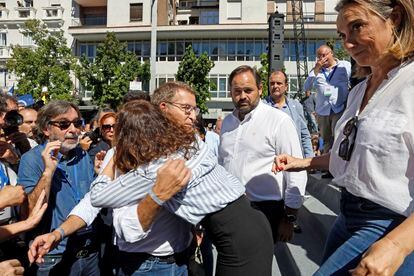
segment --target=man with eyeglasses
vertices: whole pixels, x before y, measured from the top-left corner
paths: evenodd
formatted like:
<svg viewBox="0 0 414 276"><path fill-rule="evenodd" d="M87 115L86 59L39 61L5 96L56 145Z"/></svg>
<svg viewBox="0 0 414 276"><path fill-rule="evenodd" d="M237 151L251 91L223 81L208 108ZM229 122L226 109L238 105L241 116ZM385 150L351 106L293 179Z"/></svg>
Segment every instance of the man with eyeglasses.
<svg viewBox="0 0 414 276"><path fill-rule="evenodd" d="M317 116L317 121L324 144L323 153L327 153L330 151L333 144L334 136L334 130L337 122L341 116L345 108L349 90L351 71L351 66L350 62L336 59L332 50L328 45L321 45L317 51L317 59L314 67L307 78L304 84L305 91L310 90L314 87L317 91L316 94L316 104L315 109ZM332 176L329 172L321 177L325 178L332 178Z"/></svg>
<svg viewBox="0 0 414 276"><path fill-rule="evenodd" d="M18 183L23 186L28 196L27 208L30 213L42 191L45 190L48 203L48 209L39 225L29 236L30 239L39 234L52 232L63 241L42 258L44 262L31 267L30 275L99 275L98 260L99 245L96 233L96 224L78 231L69 238L65 238L65 232L59 226L89 190L90 185L94 178L94 166L88 154L77 145L82 125L81 115L77 106L65 101L53 101L41 109L38 115L38 126L47 139L47 143L37 146L22 156L18 176Z"/></svg>

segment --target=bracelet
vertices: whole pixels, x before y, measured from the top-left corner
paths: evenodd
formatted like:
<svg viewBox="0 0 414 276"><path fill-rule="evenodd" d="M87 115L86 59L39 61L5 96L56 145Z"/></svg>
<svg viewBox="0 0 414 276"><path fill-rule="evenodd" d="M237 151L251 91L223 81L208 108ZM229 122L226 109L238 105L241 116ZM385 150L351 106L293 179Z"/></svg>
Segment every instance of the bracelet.
<svg viewBox="0 0 414 276"><path fill-rule="evenodd" d="M150 191L148 193L149 195L152 199L157 205L161 206L163 205L165 201L161 200L154 192L151 188Z"/></svg>
<svg viewBox="0 0 414 276"><path fill-rule="evenodd" d="M54 230L59 232L61 236L61 240L63 240L65 238L65 234L64 230L60 227L59 227Z"/></svg>

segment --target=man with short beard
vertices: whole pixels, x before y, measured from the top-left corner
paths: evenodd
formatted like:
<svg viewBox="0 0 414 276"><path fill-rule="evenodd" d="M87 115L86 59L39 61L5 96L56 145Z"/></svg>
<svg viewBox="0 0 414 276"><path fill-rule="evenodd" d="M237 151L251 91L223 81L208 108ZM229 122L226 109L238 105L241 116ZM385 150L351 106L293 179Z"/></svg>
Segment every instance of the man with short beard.
<svg viewBox="0 0 414 276"><path fill-rule="evenodd" d="M88 154L78 146L78 139L82 124L81 115L77 106L65 101L54 101L43 107L39 112L37 121L38 127L48 140L45 144L37 146L22 156L18 176L18 183L23 186L28 196L27 208L30 213L42 191L45 190L48 204L48 209L38 227L33 231L31 238L40 233L47 233L54 230L59 234L62 241L58 246L43 257L44 262L34 266L33 274L42 275L99 275L98 260L99 244L96 239L95 225L80 230L70 238L65 238L64 232L59 226L88 191L94 178L94 166Z"/></svg>
<svg viewBox="0 0 414 276"><path fill-rule="evenodd" d="M255 69L248 66L241 66L232 71L229 77L229 82L232 99L235 106L234 111L223 119L220 139L219 154L219 161L226 169L240 180L246 187L246 194L254 206L265 214L271 226L274 242L280 241L285 242L291 240L293 233L293 224L296 219L296 213L302 204L307 179L306 172L295 172L274 174L271 170L274 156L280 153L287 152L294 156L302 158L302 152L297 131L291 118L283 112L264 103L260 99L262 88L260 77Z"/></svg>

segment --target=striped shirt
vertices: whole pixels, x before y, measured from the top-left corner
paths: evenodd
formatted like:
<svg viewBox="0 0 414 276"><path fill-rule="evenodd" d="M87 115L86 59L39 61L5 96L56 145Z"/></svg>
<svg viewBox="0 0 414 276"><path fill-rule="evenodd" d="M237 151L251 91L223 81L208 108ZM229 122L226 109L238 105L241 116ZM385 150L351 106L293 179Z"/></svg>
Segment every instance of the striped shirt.
<svg viewBox="0 0 414 276"><path fill-rule="evenodd" d="M197 144L198 150L186 162L186 166L191 169L192 175L189 184L163 205L164 208L194 225L200 222L206 215L222 209L232 202L239 198L245 192L245 188L238 180L217 163L217 157L209 149L207 145L199 140ZM120 176L115 181L104 175L99 175L91 185L91 201L93 206L98 207L105 207L118 208L136 204L146 196L155 183L157 175L157 170L166 162L167 158L162 158L140 167ZM182 154L177 153L175 157L182 157Z"/></svg>

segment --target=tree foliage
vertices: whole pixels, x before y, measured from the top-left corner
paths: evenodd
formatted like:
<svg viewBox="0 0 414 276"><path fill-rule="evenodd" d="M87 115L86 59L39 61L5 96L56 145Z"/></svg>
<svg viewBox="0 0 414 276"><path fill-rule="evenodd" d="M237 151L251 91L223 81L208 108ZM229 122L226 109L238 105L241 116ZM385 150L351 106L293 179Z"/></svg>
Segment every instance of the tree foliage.
<svg viewBox="0 0 414 276"><path fill-rule="evenodd" d="M22 30L22 34L31 38L34 43L34 47L26 47L18 45L12 45L12 52L11 57L7 63L7 68L17 76L18 82L18 88L15 90L17 94L32 94L35 99L41 98L42 88L47 87L49 98L53 99L72 100L73 83L71 79L70 73L75 61L70 48L66 44L66 40L63 35L63 30L59 29L52 32L48 30L46 25L38 20L27 20Z"/></svg>
<svg viewBox="0 0 414 276"><path fill-rule="evenodd" d="M266 97L268 95L269 91L268 89L270 88L268 87L269 81L269 65L268 54L266 53L262 53L260 56L260 60L261 66L257 71L260 76L262 85L262 98Z"/></svg>
<svg viewBox="0 0 414 276"><path fill-rule="evenodd" d="M176 76L176 80L185 82L191 86L196 93L196 99L197 105L200 109L202 113L206 113L208 110L206 103L211 97L210 92L210 82L208 78L209 71L214 67L214 62L209 59L206 53L201 54L199 57L196 56L190 44L187 48L180 63Z"/></svg>
<svg viewBox="0 0 414 276"><path fill-rule="evenodd" d="M80 56L80 63L76 70L76 75L82 85L93 93L92 99L94 103L100 106L108 105L116 109L120 104L123 97L129 89L129 82L137 79L147 82L150 78L150 68L148 63L141 63L135 54L127 50L127 44L119 41L116 37L114 33L108 32L105 39L102 44L98 46L95 59L91 60L84 56Z"/></svg>

